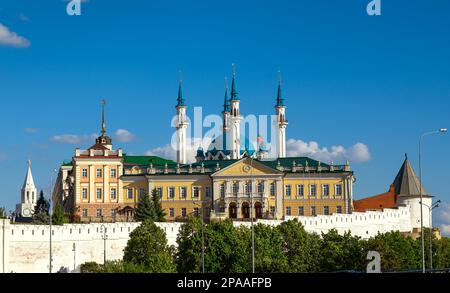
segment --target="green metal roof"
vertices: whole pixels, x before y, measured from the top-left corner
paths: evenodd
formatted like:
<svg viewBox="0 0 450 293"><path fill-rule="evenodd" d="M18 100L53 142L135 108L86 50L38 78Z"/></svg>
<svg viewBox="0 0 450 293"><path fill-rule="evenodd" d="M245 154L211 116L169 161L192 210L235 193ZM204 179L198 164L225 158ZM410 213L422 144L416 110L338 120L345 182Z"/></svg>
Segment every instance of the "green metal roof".
<svg viewBox="0 0 450 293"><path fill-rule="evenodd" d="M157 156L132 156L124 155L124 164L133 165L148 165L152 164L156 166L160 165L164 165L166 164L171 165L176 164L174 161L165 159Z"/></svg>

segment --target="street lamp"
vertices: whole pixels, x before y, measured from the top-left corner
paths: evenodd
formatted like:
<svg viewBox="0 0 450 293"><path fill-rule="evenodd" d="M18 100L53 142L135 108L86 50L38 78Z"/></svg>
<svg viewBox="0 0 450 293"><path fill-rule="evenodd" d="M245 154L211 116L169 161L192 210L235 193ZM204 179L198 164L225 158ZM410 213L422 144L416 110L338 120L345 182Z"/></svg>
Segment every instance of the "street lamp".
<svg viewBox="0 0 450 293"><path fill-rule="evenodd" d="M443 134L448 132L447 128L441 128L441 129L429 132L427 132L421 135L419 142L419 158L420 180L420 205L421 203L420 209L421 221L420 219L421 225L421 235L422 257L422 272L426 274L425 259L425 246L424 239L423 212L423 201L422 188L423 190L422 183L422 146L424 137L429 135L442 133Z"/></svg>
<svg viewBox="0 0 450 293"><path fill-rule="evenodd" d="M52 266L53 261L52 248L52 213L53 215L52 206L52 200L53 180L53 176L57 171L55 168L51 174L50 182L49 201L49 226L50 230L49 247L49 272L51 275L53 264Z"/></svg>
<svg viewBox="0 0 450 293"><path fill-rule="evenodd" d="M251 231L252 251L252 273L255 274L255 239L254 230L253 211L253 187L254 183L253 172L253 157L250 157L251 161L251 187L250 198L251 204L250 208L251 226Z"/></svg>
<svg viewBox="0 0 450 293"><path fill-rule="evenodd" d="M432 235L433 229L431 224L432 222L432 210L439 207L440 200L439 200L430 206L424 203L422 204L425 206L429 209L429 221L430 225L429 240L429 246L430 268L430 272L433 268L433 264L432 247Z"/></svg>
<svg viewBox="0 0 450 293"><path fill-rule="evenodd" d="M200 207L199 209L200 211L201 225L202 243L202 269L204 275L205 273L205 253L204 236L204 227L203 210L203 206L204 205L196 203L193 199L193 204Z"/></svg>
<svg viewBox="0 0 450 293"><path fill-rule="evenodd" d="M101 227L101 231L99 232L103 233L102 236L102 238L104 242L104 265L106 265L106 258L107 260L106 253L106 242L108 238L106 226L102 224Z"/></svg>

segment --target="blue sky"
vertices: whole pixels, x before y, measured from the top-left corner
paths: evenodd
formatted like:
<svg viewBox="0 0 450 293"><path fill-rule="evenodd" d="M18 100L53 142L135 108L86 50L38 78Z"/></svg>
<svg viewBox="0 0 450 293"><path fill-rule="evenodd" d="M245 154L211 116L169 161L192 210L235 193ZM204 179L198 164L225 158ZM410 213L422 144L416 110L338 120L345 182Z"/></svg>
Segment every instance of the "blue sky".
<svg viewBox="0 0 450 293"><path fill-rule="evenodd" d="M330 152L333 146L342 146L349 152L356 143L367 145L371 159L356 160L352 165L358 179L355 185L356 199L387 191L407 153L414 167L418 168L418 138L421 133L442 127L450 127L450 3L444 0L428 1L382 0L382 16L370 17L365 13L368 0L324 1L202 1L153 1L135 0L131 1L91 0L82 4L82 16L68 17L64 0L0 0L0 28L16 38L0 44L0 96L2 103L0 110L0 174L1 182L0 205L12 209L19 199L27 159L31 158L35 180L39 188L48 189L51 170L72 156L75 147L87 147L92 144L91 135L100 131L100 101L104 96L108 99L107 118L108 133L115 138L115 146L124 148L127 153L141 154L169 144L173 131L170 125L177 93L178 70L183 70L184 90L191 115L193 106L202 106L204 114L218 114L221 110L224 88L224 76L231 77L231 63L236 63L242 113L247 114L272 114L276 93L277 71L282 70L284 92L287 96L288 138L308 142L314 141ZM449 203L450 135L436 136L426 139L424 154L424 183L430 193ZM435 219L450 229L450 207L447 203ZM79 140L77 144L63 143L68 138ZM130 132L114 135L119 128ZM295 151L299 144L293 144L290 150Z"/></svg>

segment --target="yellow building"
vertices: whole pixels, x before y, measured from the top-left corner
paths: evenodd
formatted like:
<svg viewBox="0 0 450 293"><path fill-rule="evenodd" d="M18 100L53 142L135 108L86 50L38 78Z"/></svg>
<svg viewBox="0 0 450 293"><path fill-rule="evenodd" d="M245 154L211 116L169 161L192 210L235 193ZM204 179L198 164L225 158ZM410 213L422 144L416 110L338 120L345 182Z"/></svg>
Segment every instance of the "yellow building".
<svg viewBox="0 0 450 293"><path fill-rule="evenodd" d="M106 221L131 221L141 196L148 196L154 190L158 190L168 222L178 220L192 214L200 214L205 220L229 218L243 220L252 218L282 219L286 216L311 216L338 213L352 213L352 188L354 177L349 165L330 165L305 157L286 157L286 110L279 83L276 109L278 130L276 141L277 149L276 158L270 160L264 143L259 141L258 150L254 150L246 138L241 138L240 129L241 117L235 82L235 73L233 76L230 100L226 90L223 114L223 135L212 142L206 153L200 147L197 153L196 162L191 164L187 163L186 150L186 130L188 126L185 101L183 97L180 82L177 106L177 162L154 156L128 156L121 149L113 150L111 139L106 134L103 103L102 133L94 145L87 150L76 149L72 161L62 166L53 195L55 202L61 202L73 221L89 222Z"/></svg>

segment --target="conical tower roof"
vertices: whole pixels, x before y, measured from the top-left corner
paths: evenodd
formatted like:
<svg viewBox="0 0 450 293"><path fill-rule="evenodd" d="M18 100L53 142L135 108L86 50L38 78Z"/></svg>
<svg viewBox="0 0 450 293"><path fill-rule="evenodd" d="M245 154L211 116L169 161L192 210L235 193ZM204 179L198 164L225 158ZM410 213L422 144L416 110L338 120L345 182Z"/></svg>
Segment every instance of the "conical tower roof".
<svg viewBox="0 0 450 293"><path fill-rule="evenodd" d="M25 180L22 188L23 190L28 189L34 189L35 187L35 186L32 173L31 170L31 161L28 161L28 168Z"/></svg>
<svg viewBox="0 0 450 293"><path fill-rule="evenodd" d="M420 181L406 156L405 160L393 183L394 184L395 192L398 196L420 196ZM430 196L423 186L422 187L422 196Z"/></svg>

